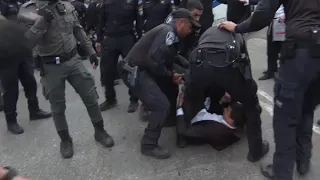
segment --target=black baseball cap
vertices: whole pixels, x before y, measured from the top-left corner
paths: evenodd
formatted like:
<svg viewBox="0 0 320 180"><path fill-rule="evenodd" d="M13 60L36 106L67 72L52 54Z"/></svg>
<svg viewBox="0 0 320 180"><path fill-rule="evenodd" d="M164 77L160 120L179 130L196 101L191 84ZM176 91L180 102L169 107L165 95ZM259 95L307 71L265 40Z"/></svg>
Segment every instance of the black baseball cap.
<svg viewBox="0 0 320 180"><path fill-rule="evenodd" d="M173 19L180 18L185 18L189 20L195 28L200 28L201 26L198 21L195 20L192 15L190 11L184 8L180 8L172 12L172 17Z"/></svg>

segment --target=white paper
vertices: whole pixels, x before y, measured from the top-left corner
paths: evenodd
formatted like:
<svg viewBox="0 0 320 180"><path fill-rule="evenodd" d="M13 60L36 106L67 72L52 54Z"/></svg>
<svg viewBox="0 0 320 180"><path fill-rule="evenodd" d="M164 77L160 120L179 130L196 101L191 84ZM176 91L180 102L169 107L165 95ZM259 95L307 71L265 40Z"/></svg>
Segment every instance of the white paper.
<svg viewBox="0 0 320 180"><path fill-rule="evenodd" d="M279 20L278 19L274 19L273 22L273 27L272 27L273 32L272 36L273 34L273 41L284 41L285 39L285 29L286 27L284 22L279 22Z"/></svg>

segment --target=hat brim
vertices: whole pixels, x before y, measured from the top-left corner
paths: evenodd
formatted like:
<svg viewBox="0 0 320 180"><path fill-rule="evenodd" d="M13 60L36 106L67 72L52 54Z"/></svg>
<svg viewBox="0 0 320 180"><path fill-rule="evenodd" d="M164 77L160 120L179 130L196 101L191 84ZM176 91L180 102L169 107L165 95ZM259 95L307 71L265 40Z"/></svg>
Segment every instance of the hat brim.
<svg viewBox="0 0 320 180"><path fill-rule="evenodd" d="M201 28L201 24L195 20L190 20L190 21L192 24L194 28Z"/></svg>

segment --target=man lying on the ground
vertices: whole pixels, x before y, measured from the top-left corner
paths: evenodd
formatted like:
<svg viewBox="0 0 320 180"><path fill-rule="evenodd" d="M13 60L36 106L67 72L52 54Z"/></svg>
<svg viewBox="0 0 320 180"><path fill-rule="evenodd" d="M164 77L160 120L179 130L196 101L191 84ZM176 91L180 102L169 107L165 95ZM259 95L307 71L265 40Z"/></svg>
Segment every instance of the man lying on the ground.
<svg viewBox="0 0 320 180"><path fill-rule="evenodd" d="M198 114L194 117L187 117L184 113L184 93L179 94L177 109L178 107L177 114L178 124L177 126L178 144L179 147L186 147L187 143L194 144L198 144L207 143L216 146L223 146L230 142L230 138L235 138L234 130L238 127L243 127L245 123L244 111L241 103L237 102L232 102L227 106L223 110L223 114L219 115L214 113L209 113L205 107L205 103L203 106L197 106Z"/></svg>

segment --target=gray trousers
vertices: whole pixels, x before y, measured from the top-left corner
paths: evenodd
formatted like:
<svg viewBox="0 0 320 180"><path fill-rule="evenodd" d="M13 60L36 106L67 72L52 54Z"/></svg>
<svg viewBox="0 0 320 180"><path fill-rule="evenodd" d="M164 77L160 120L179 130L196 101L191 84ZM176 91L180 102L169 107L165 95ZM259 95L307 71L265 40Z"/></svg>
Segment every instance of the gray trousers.
<svg viewBox="0 0 320 180"><path fill-rule="evenodd" d="M66 121L65 112L66 108L65 91L65 81L67 80L75 90L79 94L83 101L87 109L89 115L93 124L99 122L103 120L99 107L98 102L98 96L95 85L94 80L92 76L84 66L79 56L77 55L68 61L58 65L54 64L44 64L44 75L41 80L44 90L44 97L50 101L53 118L57 131L68 130L68 126Z"/></svg>

